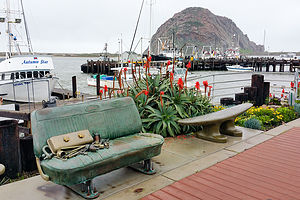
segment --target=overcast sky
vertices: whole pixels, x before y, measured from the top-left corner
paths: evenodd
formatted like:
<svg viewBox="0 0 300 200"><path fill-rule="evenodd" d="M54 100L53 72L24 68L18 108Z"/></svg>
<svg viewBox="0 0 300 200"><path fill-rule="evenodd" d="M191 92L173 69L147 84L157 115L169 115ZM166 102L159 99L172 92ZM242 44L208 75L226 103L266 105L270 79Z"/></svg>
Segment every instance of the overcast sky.
<svg viewBox="0 0 300 200"><path fill-rule="evenodd" d="M142 0L36 0L23 0L26 15L34 50L37 52L102 52L105 43L108 43L108 52L118 52L118 41L122 36L124 43L124 50L129 50ZM237 25L250 39L258 44L263 44L264 29L266 32L266 46L271 51L300 51L300 0L209 0L152 0L154 3L152 7L153 15L152 34L154 34L159 26L176 13L188 7L203 7L208 9L216 15L225 16L233 20ZM148 38L150 26L149 19L150 8L149 4L150 0L145 0L146 2L143 9L141 19L136 38L135 45L141 37ZM0 44L0 50L2 50L4 45ZM147 44L145 40L143 44L145 48ZM139 46L138 51L142 48Z"/></svg>

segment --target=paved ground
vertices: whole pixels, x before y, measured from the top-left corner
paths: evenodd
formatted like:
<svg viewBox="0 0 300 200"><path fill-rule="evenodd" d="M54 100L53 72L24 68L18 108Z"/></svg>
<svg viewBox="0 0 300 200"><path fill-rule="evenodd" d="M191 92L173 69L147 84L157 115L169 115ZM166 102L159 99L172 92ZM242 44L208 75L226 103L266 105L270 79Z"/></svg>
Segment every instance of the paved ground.
<svg viewBox="0 0 300 200"><path fill-rule="evenodd" d="M287 132L271 139L231 158L225 160L217 164L185 178L151 194L143 198L143 200L154 200L165 199L170 200L187 199L191 200L196 199L227 199L225 200L236 199L289 199L293 200L300 199L300 171L299 167L300 161L300 128L293 128Z"/></svg>
<svg viewBox="0 0 300 200"><path fill-rule="evenodd" d="M166 139L161 155L154 158L154 166L157 170L157 174L149 176L139 173L129 168L123 168L98 177L94 180L97 190L102 192L99 199L115 199L130 200L139 199L148 195L186 177L194 174L242 152L252 147L286 131L296 126L300 127L300 119L294 121L271 130L272 131L264 132L241 128L244 132L243 138L230 137L227 143L223 144L219 144L206 141L191 137L186 137L182 136L177 138L170 138ZM33 200L54 199L58 200L65 199L82 199L70 190L62 186L42 180L40 176L36 176L25 180L5 185L0 187L0 199L28 199Z"/></svg>

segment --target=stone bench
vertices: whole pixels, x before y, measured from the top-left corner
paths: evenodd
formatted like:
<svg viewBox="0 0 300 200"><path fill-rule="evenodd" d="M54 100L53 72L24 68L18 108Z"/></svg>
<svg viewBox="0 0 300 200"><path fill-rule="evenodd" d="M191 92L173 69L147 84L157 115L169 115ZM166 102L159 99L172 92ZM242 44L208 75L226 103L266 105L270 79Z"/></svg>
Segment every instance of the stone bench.
<svg viewBox="0 0 300 200"><path fill-rule="evenodd" d="M191 118L182 119L177 122L182 125L200 126L204 127L202 131L195 133L196 137L207 140L215 142L223 143L227 142L227 137L223 135L227 135L241 137L243 133L234 126L234 121L236 117L246 111L254 105L250 103L246 103L235 106L222 110L204 115Z"/></svg>
<svg viewBox="0 0 300 200"><path fill-rule="evenodd" d="M0 165L0 175L4 174L5 170L5 166L1 164Z"/></svg>
<svg viewBox="0 0 300 200"><path fill-rule="evenodd" d="M160 154L162 145L164 140L160 135L145 133L141 133L142 123L136 106L132 98L127 97L101 101L99 100L51 108L46 108L32 112L31 116L31 120L34 150L35 155L39 172L44 180L49 180L58 184L67 186L77 193L85 198L96 198L100 194L95 191L91 180L95 177L123 167L135 165L135 169L147 174L153 174L155 172L150 161L151 158ZM109 139L109 149L100 149L95 152L87 152L87 155L78 155L75 157L64 160L53 157L50 159L43 159L43 147L48 144L45 142L51 137L68 133L74 132L87 129L92 135L99 134L101 139ZM141 167L136 167L139 163Z"/></svg>

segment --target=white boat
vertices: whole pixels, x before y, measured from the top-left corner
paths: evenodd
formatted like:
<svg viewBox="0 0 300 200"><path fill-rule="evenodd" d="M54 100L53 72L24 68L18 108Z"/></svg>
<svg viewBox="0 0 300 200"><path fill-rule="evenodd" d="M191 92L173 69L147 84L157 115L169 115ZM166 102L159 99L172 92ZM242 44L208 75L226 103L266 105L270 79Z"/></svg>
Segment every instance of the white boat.
<svg viewBox="0 0 300 200"><path fill-rule="evenodd" d="M6 9L0 13L0 29L4 23L5 25L6 29L0 32L7 34L0 35L0 42L5 41L1 44L7 43L6 55L4 59L0 60L0 96L5 100L21 102L40 102L44 100L50 100L51 94L58 79L50 73L54 68L52 58L47 56L34 55L25 18L22 1L12 1L6 0Z"/></svg>
<svg viewBox="0 0 300 200"><path fill-rule="evenodd" d="M113 80L114 78L113 76L109 76L102 74L104 75L100 75L100 87L105 87L105 84L108 88L112 88L119 89L119 82L118 77L115 77L115 80ZM117 74L122 73L122 85L125 84L126 84L125 88L126 87L128 83L129 85L133 83L133 77L131 71L132 70L127 70L126 74L126 78L125 80L124 69L126 68L120 67L116 68L111 68L112 71L117 71L116 75ZM96 79L97 75L92 75L88 77L87 78L87 82L88 86L92 86L96 87L97 85ZM139 69L141 70L141 76L143 76L143 69ZM138 78L137 76L136 78ZM138 77L138 74L137 75Z"/></svg>
<svg viewBox="0 0 300 200"><path fill-rule="evenodd" d="M252 67L245 67L238 65L233 65L231 66L227 66L227 70L230 71L236 71L243 72L241 71L247 72L251 72L255 69Z"/></svg>

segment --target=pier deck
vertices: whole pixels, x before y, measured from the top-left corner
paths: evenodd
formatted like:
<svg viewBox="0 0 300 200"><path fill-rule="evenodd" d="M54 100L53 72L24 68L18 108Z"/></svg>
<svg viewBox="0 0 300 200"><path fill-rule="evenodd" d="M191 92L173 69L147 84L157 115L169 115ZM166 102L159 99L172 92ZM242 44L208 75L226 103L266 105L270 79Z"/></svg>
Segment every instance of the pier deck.
<svg viewBox="0 0 300 200"><path fill-rule="evenodd" d="M150 176L144 175L129 168L123 168L99 177L95 181L96 188L102 193L98 199L115 199L132 200L142 198L167 186L207 168L214 165L218 167L217 163L224 160L227 164L236 163L234 156L241 152L267 140L275 138L269 142L276 146L274 142L281 140L287 144L296 142L286 138L290 133L283 134L277 138L276 136L296 127L300 127L300 119L299 119L286 124L266 132L262 132L243 128L244 134L243 138L229 137L228 143L222 144L217 144L199 139L189 136L182 136L175 138L167 138L163 147L161 155L154 158L154 167L158 170L156 175ZM31 178L2 186L0 188L0 196L4 199L48 199L82 199L67 188L50 182L45 182L39 175ZM282 166L282 170L286 166L290 166L290 162L300 162L295 155L295 159L286 159L287 163ZM260 174L252 178L256 180L252 183L263 184L258 180L266 176ZM263 143L264 150L261 154L267 155L275 150L266 150L265 143ZM274 166L270 165L264 168L272 170L277 164L275 161ZM290 185L290 191L293 186L292 181L288 181L285 186ZM261 151L256 149L256 147L245 152L254 152ZM291 150L286 150L284 156L290 158L289 154ZM299 131L300 129L295 129L291 132ZM218 189L213 191L220 193ZM292 133L293 137L297 133ZM276 151L276 155L281 154ZM274 184L274 181L268 184Z"/></svg>

